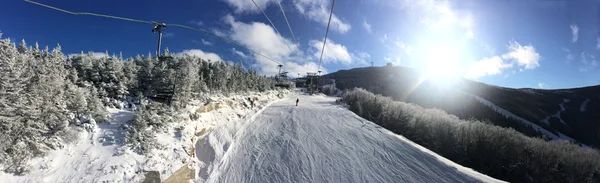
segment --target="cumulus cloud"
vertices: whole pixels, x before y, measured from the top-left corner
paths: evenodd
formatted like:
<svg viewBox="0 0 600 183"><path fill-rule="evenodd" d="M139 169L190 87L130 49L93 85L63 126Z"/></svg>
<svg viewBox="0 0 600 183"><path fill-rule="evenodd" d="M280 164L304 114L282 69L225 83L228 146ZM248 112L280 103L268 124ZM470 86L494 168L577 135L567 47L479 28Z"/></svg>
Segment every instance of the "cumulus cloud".
<svg viewBox="0 0 600 183"><path fill-rule="evenodd" d="M511 41L509 46L509 50L510 52L503 55L502 58L505 59L512 59L516 61L519 66L525 66L526 69L533 69L539 67L540 65L539 63L540 57L539 53L537 53L534 47L530 45L523 46L519 44L519 43L515 41Z"/></svg>
<svg viewBox="0 0 600 183"><path fill-rule="evenodd" d="M572 42L574 43L578 41L579 35L579 28L577 24L574 24L570 25L570 27L572 35Z"/></svg>
<svg viewBox="0 0 600 183"><path fill-rule="evenodd" d="M209 60L213 62L222 61L224 61L220 56L214 53L205 52L199 49L188 49L190 50L185 50L181 52L174 54L177 56L189 55L190 56L195 56L204 60Z"/></svg>
<svg viewBox="0 0 600 183"><path fill-rule="evenodd" d="M364 20L363 24L363 28L369 33L371 33L372 32L371 27L372 26L365 21L367 20Z"/></svg>
<svg viewBox="0 0 600 183"><path fill-rule="evenodd" d="M331 5L328 0L294 0L294 4L297 10L302 14L308 18L325 26L327 26L328 21L329 21ZM331 22L330 29L337 31L341 33L345 33L351 29L351 25L343 21L334 13L331 17Z"/></svg>
<svg viewBox="0 0 600 183"><path fill-rule="evenodd" d="M538 88L543 89L549 88L548 87L548 85L544 83L538 83Z"/></svg>
<svg viewBox="0 0 600 183"><path fill-rule="evenodd" d="M352 62L352 58L346 47L344 45L338 44L329 39L328 38L327 40L323 54L323 63L343 63L348 64ZM323 41L316 40L312 40L308 43L313 49L313 54L316 58L320 58L322 48L323 44Z"/></svg>
<svg viewBox="0 0 600 183"><path fill-rule="evenodd" d="M466 77L471 79L475 79L483 76L490 75L496 75L502 73L502 69L511 68L513 64L507 63L502 59L502 58L498 56L493 56L495 57L485 58L480 61L474 62L470 65L465 76Z"/></svg>
<svg viewBox="0 0 600 183"><path fill-rule="evenodd" d="M257 13L261 11L256 7L252 1L253 0L221 0L223 1L233 8L235 13ZM254 0L258 6L265 10L269 3L274 2L274 0Z"/></svg>
<svg viewBox="0 0 600 183"><path fill-rule="evenodd" d="M500 56L487 57L479 61L473 62L469 65L466 73L465 77L472 79L476 79L483 76L501 74L504 69L511 68L515 65L522 67L526 69L534 69L540 66L539 61L541 56L536 51L534 47L530 45L523 46L515 41L510 41L508 48L508 52ZM519 71L524 71L523 68L519 68ZM505 78L509 76L508 73Z"/></svg>
<svg viewBox="0 0 600 183"><path fill-rule="evenodd" d="M301 52L296 44L276 33L272 27L260 22L256 22L246 23L238 21L231 15L227 15L222 19L226 24L230 26L228 37L246 47L270 58L280 63L284 66L284 70L293 73L317 72L319 66L313 62L308 62L309 58L305 56L303 52ZM260 73L269 75L278 74L278 63L256 54L248 55L247 56L252 57L256 62L251 66L257 68ZM326 69L322 68L323 73L327 73ZM287 46L288 44L291 48L291 50Z"/></svg>

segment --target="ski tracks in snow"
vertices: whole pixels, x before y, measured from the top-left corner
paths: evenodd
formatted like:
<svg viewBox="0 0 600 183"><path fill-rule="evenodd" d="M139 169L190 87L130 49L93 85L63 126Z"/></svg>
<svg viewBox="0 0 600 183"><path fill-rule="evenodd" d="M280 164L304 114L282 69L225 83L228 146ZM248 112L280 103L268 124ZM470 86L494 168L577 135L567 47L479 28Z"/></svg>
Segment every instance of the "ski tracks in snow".
<svg viewBox="0 0 600 183"><path fill-rule="evenodd" d="M376 125L357 116L353 113L334 104L335 97L297 95L301 102L295 107L295 96L275 102L249 118L218 127L198 140L196 147L196 153L200 162L198 176L202 181L209 182L404 182L491 182L499 181L452 163L444 158L423 150L407 140L403 139Z"/></svg>

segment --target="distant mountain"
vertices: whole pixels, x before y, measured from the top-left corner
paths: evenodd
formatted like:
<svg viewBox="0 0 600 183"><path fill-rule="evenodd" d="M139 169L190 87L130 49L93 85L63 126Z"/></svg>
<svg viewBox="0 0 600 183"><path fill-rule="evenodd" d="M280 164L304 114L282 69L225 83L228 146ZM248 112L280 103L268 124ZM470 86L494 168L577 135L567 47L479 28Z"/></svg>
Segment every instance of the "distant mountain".
<svg viewBox="0 0 600 183"><path fill-rule="evenodd" d="M322 76L324 78L335 79L338 89L350 89L356 87L360 87L377 94L390 97L394 99L417 104L426 107L442 109L463 119L475 119L485 121L503 127L510 127L529 136L535 136L550 139L563 139L598 148L600 147L600 98L600 86L552 90L525 88L518 89L501 87L465 79L443 80L426 79L423 75L416 70L404 67L389 67L371 67L342 70Z"/></svg>

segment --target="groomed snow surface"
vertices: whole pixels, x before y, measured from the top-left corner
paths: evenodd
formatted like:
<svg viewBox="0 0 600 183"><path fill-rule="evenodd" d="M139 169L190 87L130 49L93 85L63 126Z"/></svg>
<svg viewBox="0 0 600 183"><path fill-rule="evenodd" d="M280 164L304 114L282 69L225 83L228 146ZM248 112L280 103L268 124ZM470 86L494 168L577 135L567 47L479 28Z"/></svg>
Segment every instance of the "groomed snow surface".
<svg viewBox="0 0 600 183"><path fill-rule="evenodd" d="M454 163L406 139L363 119L346 109L334 104L336 98L319 95L310 96L297 93L274 103L250 117L234 123L227 123L214 129L211 133L202 136L196 143L196 155L198 159L197 176L199 182L332 182L496 182L500 181ZM295 106L295 98L299 98L299 105Z"/></svg>

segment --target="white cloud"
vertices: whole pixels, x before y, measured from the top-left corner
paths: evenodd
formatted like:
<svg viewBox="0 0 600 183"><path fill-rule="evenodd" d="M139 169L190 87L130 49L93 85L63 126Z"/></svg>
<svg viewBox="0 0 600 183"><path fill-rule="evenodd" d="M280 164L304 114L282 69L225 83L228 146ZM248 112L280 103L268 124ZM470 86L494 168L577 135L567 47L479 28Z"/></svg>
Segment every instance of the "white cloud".
<svg viewBox="0 0 600 183"><path fill-rule="evenodd" d="M469 39L473 38L474 34L473 28L475 23L473 16L470 12L462 11L458 11L452 8L450 0L381 0L388 6L400 8L403 12L407 12L409 17L418 19L422 23L433 29L445 30L451 27L455 28L459 28L464 31L465 38Z"/></svg>
<svg viewBox="0 0 600 183"><path fill-rule="evenodd" d="M205 39L201 39L202 44L210 46L208 45L212 45L212 43L204 40Z"/></svg>
<svg viewBox="0 0 600 183"><path fill-rule="evenodd" d="M533 69L539 67L540 65L539 63L540 57L539 53L537 53L534 47L530 45L523 46L518 43L519 42L514 41L510 41L509 50L510 52L503 55L502 56L503 59L512 59L516 61L519 66L525 66L526 69Z"/></svg>
<svg viewBox="0 0 600 183"><path fill-rule="evenodd" d="M212 32L216 35L221 37L225 37L228 35L226 34L221 30L216 28L212 28Z"/></svg>
<svg viewBox="0 0 600 183"><path fill-rule="evenodd" d="M541 89L545 89L548 88L548 85L544 83L538 83L538 87Z"/></svg>
<svg viewBox="0 0 600 183"><path fill-rule="evenodd" d="M220 61L224 61L220 56L214 53L205 52L199 49L188 49L190 50L185 50L179 53L174 54L177 56L189 55L190 56L195 56L204 60L210 60L213 62Z"/></svg>
<svg viewBox="0 0 600 183"><path fill-rule="evenodd" d="M565 62L569 63L573 60L575 59L575 58L570 49L566 48L563 47L562 50L567 53L566 57L566 61Z"/></svg>
<svg viewBox="0 0 600 183"><path fill-rule="evenodd" d="M232 52L237 55L238 55L243 58L245 58L248 56L246 54L241 51L239 51L234 48L232 48Z"/></svg>
<svg viewBox="0 0 600 183"><path fill-rule="evenodd" d="M316 72L318 69L318 65L314 62L310 62L312 57L304 55L293 42L276 33L272 27L260 22L256 22L246 23L235 20L233 16L227 14L223 19L226 24L230 26L229 35L228 37L246 47L271 58L283 65L285 71L292 73L299 73L304 74L307 72ZM253 58L256 62L251 66L257 68L260 73L268 75L278 74L278 64L268 59L256 54L246 55ZM321 68L323 73L327 73L327 69ZM291 50L285 45L290 44Z"/></svg>
<svg viewBox="0 0 600 183"><path fill-rule="evenodd" d="M593 71L598 65L598 63L595 56L591 54L588 54L584 52L582 52L581 55L581 61L582 65L579 70L582 72L584 72Z"/></svg>
<svg viewBox="0 0 600 183"><path fill-rule="evenodd" d="M572 35L572 41L573 43L578 41L579 35L579 28L577 24L574 24L570 25L570 27Z"/></svg>
<svg viewBox="0 0 600 183"><path fill-rule="evenodd" d="M256 7L252 1L252 0L221 0L223 1L233 8L235 13L257 13L261 11ZM274 2L274 0L254 0L259 7L264 10L265 10L269 3Z"/></svg>
<svg viewBox="0 0 600 183"><path fill-rule="evenodd" d="M412 53L413 49L408 45L401 41L397 41L396 40L395 45L406 54L409 55Z"/></svg>
<svg viewBox="0 0 600 183"><path fill-rule="evenodd" d="M526 69L534 69L540 66L539 61L541 56L536 51L534 47L530 45L524 46L515 41L510 41L508 48L508 52L500 56L487 57L482 60L471 63L466 72L465 77L473 79L488 75L496 75L502 73L502 70L509 68L511 68L515 65L523 67ZM520 73L525 70L523 68L519 68ZM504 77L510 76L510 74L506 74ZM517 71L513 71L513 75L514 73Z"/></svg>
<svg viewBox="0 0 600 183"><path fill-rule="evenodd" d="M357 53L353 53L352 56L355 61L356 59L356 63L358 64L365 65L369 63L368 59L370 59L371 55L365 52L359 52Z"/></svg>
<svg viewBox="0 0 600 183"><path fill-rule="evenodd" d="M391 63L395 66L397 66L401 64L401 58L399 57L395 57L395 59L391 57L384 57L385 62L386 60L386 65L387 63Z"/></svg>
<svg viewBox="0 0 600 183"><path fill-rule="evenodd" d="M363 28L365 28L365 30L369 33L371 33L372 32L371 27L372 26L365 21L367 20L364 20L363 24Z"/></svg>
<svg viewBox="0 0 600 183"><path fill-rule="evenodd" d="M319 23L325 26L327 26L329 19L330 12L331 6L328 0L294 0L294 4L296 8L300 13L304 15L310 19ZM331 23L330 28L341 33L345 33L351 29L351 24L342 21L334 12L331 17Z"/></svg>
<svg viewBox="0 0 600 183"><path fill-rule="evenodd" d="M329 39L327 39L327 40L323 54L323 63L334 63L338 62L348 64L352 62L352 58L346 47L344 45L338 44ZM322 48L323 44L323 41L314 40L310 40L309 44L313 49L314 47L314 55L316 58L320 58Z"/></svg>
<svg viewBox="0 0 600 183"><path fill-rule="evenodd" d="M496 75L502 73L502 70L507 68L511 68L512 67L512 63L505 63L502 59L502 58L498 56L493 56L495 57L488 58L484 58L483 60L471 63L469 67L465 76L466 77L471 79L475 79L483 76L490 75Z"/></svg>

